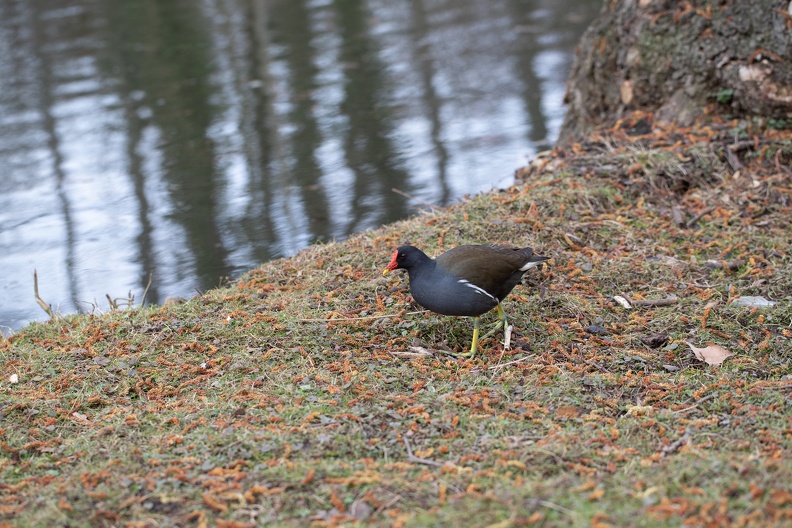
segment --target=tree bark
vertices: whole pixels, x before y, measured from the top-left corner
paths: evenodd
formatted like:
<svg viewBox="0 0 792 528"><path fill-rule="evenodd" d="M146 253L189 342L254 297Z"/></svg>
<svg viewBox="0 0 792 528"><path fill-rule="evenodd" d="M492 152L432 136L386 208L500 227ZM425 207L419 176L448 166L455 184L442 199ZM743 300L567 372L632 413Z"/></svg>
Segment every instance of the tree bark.
<svg viewBox="0 0 792 528"><path fill-rule="evenodd" d="M792 118L792 7L788 0L690 0L681 2L665 0L605 0L601 13L582 38L568 83L566 98L569 106L559 139L560 144L567 144L591 129L610 124L634 110L653 112L655 123L689 126L704 114L715 113L736 116L758 116L780 120Z"/></svg>

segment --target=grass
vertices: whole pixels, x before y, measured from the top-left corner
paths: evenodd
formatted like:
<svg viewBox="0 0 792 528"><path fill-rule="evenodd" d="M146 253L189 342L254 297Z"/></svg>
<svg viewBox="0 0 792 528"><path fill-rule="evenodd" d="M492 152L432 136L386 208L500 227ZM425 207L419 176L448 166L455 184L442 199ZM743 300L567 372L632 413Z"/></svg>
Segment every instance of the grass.
<svg viewBox="0 0 792 528"><path fill-rule="evenodd" d="M792 250L789 234L789 181L772 180L773 200L744 201L717 177L676 194L660 181L665 153L632 147L612 153L607 177L579 167L603 162L579 156L533 175L522 185L352 237L346 242L312 246L291 259L266 263L234 284L175 306L128 309L99 316L75 316L30 326L0 344L4 374L0 384L0 526L263 526L771 526L792 522L792 366ZM394 247L408 241L434 254L459 244L483 241L529 245L553 259L548 267L528 274L505 303L515 330L511 351L493 338L483 342L476 360L457 359L445 352L467 350L473 322L426 313L411 303L404 275L380 275ZM709 340L736 353L718 368L696 360L685 343L701 346ZM672 306L625 309L611 299L615 294L636 300L678 298ZM737 308L728 303L739 295L761 295L779 302L772 309ZM651 189L626 181L641 176L626 169L652 159ZM711 208L691 228L676 224L671 213L674 206L691 216ZM706 261L744 261L733 269L707 267ZM420 358L413 346L425 347L432 355Z"/></svg>

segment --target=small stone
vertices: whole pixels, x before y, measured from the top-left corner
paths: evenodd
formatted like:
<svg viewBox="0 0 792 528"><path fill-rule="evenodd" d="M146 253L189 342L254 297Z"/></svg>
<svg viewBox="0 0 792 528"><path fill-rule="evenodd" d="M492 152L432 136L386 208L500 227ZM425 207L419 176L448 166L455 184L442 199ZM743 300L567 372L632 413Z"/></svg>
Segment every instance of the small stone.
<svg viewBox="0 0 792 528"><path fill-rule="evenodd" d="M372 512L372 508L366 502L359 500L355 500L349 507L349 515L358 520L361 521L365 519L370 516Z"/></svg>
<svg viewBox="0 0 792 528"><path fill-rule="evenodd" d="M607 334L608 330L602 326L594 324L592 324L585 330L588 332L594 334Z"/></svg>
<svg viewBox="0 0 792 528"><path fill-rule="evenodd" d="M660 332L647 336L641 337L641 342L650 348L658 348L666 344L668 340L667 334Z"/></svg>

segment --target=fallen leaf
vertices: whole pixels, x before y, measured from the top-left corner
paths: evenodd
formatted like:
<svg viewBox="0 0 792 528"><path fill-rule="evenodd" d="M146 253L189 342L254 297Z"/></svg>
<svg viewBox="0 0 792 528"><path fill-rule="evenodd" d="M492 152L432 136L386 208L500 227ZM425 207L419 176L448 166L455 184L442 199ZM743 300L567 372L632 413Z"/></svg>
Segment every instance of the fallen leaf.
<svg viewBox="0 0 792 528"><path fill-rule="evenodd" d="M653 413L654 409L652 406L631 405L627 407L627 415L640 416L649 415Z"/></svg>
<svg viewBox="0 0 792 528"><path fill-rule="evenodd" d="M633 86L633 82L630 80L626 80L621 83L620 90L621 100L623 104L628 105L632 102L634 95Z"/></svg>
<svg viewBox="0 0 792 528"><path fill-rule="evenodd" d="M622 306L626 309L630 309L632 308L629 302L625 297L618 295L612 297L612 299Z"/></svg>
<svg viewBox="0 0 792 528"><path fill-rule="evenodd" d="M725 359L733 355L733 353L718 345L710 343L709 342L707 347L701 348L696 347L688 342L688 345L698 360L703 361L712 366L717 366L722 364Z"/></svg>
<svg viewBox="0 0 792 528"><path fill-rule="evenodd" d="M338 496L335 491L336 490L331 490L330 501L334 508L343 514L346 510L346 507L343 502Z"/></svg>
<svg viewBox="0 0 792 528"><path fill-rule="evenodd" d="M779 506L782 506L788 504L792 504L792 495L789 491L783 490L774 490L771 494L771 498L770 502Z"/></svg>
<svg viewBox="0 0 792 528"><path fill-rule="evenodd" d="M668 336L665 332L660 332L648 336L644 336L640 338L641 342L651 348L658 348L666 344L668 340Z"/></svg>
<svg viewBox="0 0 792 528"><path fill-rule="evenodd" d="M228 505L224 502L220 500L217 496L210 492L205 492L207 493L203 493L201 497L205 505L216 511L220 512L224 512L228 510Z"/></svg>
<svg viewBox="0 0 792 528"><path fill-rule="evenodd" d="M576 418L581 415L584 411L574 406L568 405L558 407L555 414L559 418Z"/></svg>
<svg viewBox="0 0 792 528"><path fill-rule="evenodd" d="M601 499L604 495L604 489L602 488L596 488L588 495L588 500L595 501Z"/></svg>
<svg viewBox="0 0 792 528"><path fill-rule="evenodd" d="M310 484L313 480L315 475L315 470L310 468L301 482L302 485L306 485Z"/></svg>
<svg viewBox="0 0 792 528"><path fill-rule="evenodd" d="M776 301L772 301L760 296L741 296L730 303L735 306L740 306L762 308L771 307L778 303Z"/></svg>
<svg viewBox="0 0 792 528"><path fill-rule="evenodd" d="M91 425L91 421L87 418L87 416L81 413L77 412L73 412L71 416L76 421L86 425Z"/></svg>
<svg viewBox="0 0 792 528"><path fill-rule="evenodd" d="M370 516L373 510L367 503L361 500L356 500L349 506L349 514L360 522Z"/></svg>

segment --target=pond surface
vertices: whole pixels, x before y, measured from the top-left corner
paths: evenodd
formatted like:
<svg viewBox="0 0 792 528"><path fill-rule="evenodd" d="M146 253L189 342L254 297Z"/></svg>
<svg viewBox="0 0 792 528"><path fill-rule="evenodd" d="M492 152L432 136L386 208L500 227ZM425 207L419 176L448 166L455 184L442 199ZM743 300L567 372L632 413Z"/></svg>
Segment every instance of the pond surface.
<svg viewBox="0 0 792 528"><path fill-rule="evenodd" d="M109 297L140 301L151 279L145 301L159 303L169 296L189 297L273 258L291 255L312 242L335 239L408 216L426 204L447 205L463 196L513 184L513 171L553 142L564 114L563 95L575 43L602 3L596 0L84 0L2 0L0 10L0 331L7 333L31 321L48 318L33 298L33 271L37 270L40 296L61 313L106 311Z"/></svg>

